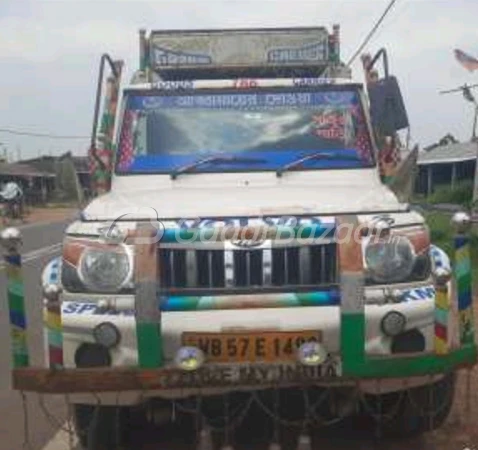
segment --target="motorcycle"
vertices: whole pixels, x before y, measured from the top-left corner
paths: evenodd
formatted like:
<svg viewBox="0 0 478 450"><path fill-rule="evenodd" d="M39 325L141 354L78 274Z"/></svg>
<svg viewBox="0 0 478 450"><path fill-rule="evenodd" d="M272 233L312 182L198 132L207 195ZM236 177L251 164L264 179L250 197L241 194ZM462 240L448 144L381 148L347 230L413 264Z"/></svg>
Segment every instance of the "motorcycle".
<svg viewBox="0 0 478 450"><path fill-rule="evenodd" d="M24 197L22 189L14 182L10 182L3 186L0 192L1 213L4 225L8 220L13 220L17 219L23 221L23 214L24 210L23 205Z"/></svg>

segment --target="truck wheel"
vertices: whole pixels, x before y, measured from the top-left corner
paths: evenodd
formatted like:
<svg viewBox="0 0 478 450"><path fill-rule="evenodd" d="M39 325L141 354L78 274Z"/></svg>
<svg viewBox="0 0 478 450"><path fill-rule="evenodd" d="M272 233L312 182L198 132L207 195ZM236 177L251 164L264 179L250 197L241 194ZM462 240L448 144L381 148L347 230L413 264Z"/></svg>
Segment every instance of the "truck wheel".
<svg viewBox="0 0 478 450"><path fill-rule="evenodd" d="M424 432L440 428L447 419L453 404L455 388L455 373L445 375L441 380L431 384L414 388L399 393L385 394L381 396L371 396L370 405L376 415L378 411L378 406L381 400L381 409L384 415L381 425L381 431L384 436L394 438L415 436Z"/></svg>
<svg viewBox="0 0 478 450"><path fill-rule="evenodd" d="M103 450L120 449L126 443L127 422L129 408L123 407L87 405L79 404L74 406L74 423L79 442L85 450Z"/></svg>

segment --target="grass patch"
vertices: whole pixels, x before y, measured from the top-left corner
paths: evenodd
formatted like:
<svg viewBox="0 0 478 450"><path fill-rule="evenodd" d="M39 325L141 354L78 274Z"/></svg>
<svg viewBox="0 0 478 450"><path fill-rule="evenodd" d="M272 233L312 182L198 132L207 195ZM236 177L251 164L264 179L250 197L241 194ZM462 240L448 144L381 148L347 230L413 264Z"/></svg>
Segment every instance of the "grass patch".
<svg viewBox="0 0 478 450"><path fill-rule="evenodd" d="M472 206L473 192L474 185L472 180L457 182L453 191L450 186L445 185L437 187L433 193L429 197L425 199L426 203L433 204L440 204L440 203L460 205L469 210Z"/></svg>

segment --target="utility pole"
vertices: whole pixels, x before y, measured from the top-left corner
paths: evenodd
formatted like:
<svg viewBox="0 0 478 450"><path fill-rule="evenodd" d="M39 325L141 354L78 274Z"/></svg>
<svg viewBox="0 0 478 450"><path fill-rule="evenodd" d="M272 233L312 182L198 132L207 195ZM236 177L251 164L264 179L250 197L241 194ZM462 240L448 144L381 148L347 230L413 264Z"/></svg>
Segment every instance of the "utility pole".
<svg viewBox="0 0 478 450"><path fill-rule="evenodd" d="M471 212L473 218L474 217L478 216L478 140L476 134L476 130L478 118L478 103L475 98L471 92L471 89L478 87L478 83L470 86L466 84L462 86L451 90L445 91L441 91L440 94L445 94L457 92L462 92L464 99L471 103L473 103L474 107L474 114L472 134L471 138L471 142L475 143L477 149L476 151L474 182Z"/></svg>
<svg viewBox="0 0 478 450"><path fill-rule="evenodd" d="M476 130L478 115L478 104L476 100L471 91L471 89L478 87L478 84L473 85L469 86L466 84L457 88L440 92L440 94L446 94L450 93L461 92L465 100L471 103L473 103L474 107L474 116L471 140L474 141L476 140Z"/></svg>

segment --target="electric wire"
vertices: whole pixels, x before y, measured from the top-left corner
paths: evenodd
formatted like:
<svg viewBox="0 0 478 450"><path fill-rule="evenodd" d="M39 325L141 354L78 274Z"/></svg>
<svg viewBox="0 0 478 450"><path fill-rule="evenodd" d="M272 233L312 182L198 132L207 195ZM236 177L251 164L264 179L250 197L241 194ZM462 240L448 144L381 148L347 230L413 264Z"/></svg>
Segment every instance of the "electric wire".
<svg viewBox="0 0 478 450"><path fill-rule="evenodd" d="M7 128L0 128L0 133L4 133L16 135L36 137L40 137L54 139L90 139L90 136L68 135L60 135L48 133L40 133L25 131L18 130Z"/></svg>
<svg viewBox="0 0 478 450"><path fill-rule="evenodd" d="M356 58L365 47L368 43L389 12L396 2L398 0L391 0L384 12L383 11L382 15L372 28L362 43L350 59L346 66L350 66Z"/></svg>

